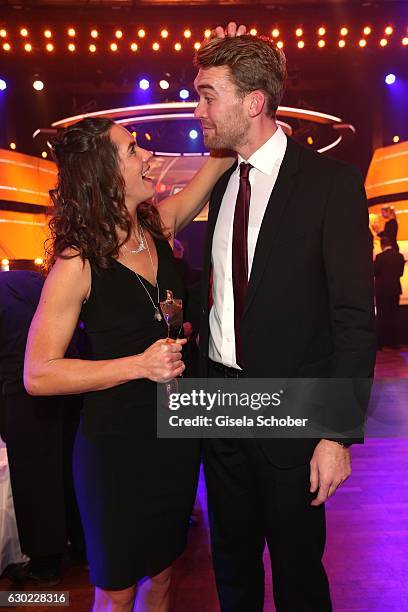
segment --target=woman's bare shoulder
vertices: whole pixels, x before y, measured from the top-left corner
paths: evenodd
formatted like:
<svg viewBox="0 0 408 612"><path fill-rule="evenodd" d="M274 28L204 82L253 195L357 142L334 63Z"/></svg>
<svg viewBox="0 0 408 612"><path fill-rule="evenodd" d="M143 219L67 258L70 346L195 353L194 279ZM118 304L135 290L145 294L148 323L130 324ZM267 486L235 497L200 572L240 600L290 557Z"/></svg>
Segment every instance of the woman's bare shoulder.
<svg viewBox="0 0 408 612"><path fill-rule="evenodd" d="M64 292L71 291L82 300L86 299L89 296L91 284L91 267L88 259L83 259L77 249L72 247L66 247L56 259L49 272L47 279L48 283L57 284L61 284Z"/></svg>

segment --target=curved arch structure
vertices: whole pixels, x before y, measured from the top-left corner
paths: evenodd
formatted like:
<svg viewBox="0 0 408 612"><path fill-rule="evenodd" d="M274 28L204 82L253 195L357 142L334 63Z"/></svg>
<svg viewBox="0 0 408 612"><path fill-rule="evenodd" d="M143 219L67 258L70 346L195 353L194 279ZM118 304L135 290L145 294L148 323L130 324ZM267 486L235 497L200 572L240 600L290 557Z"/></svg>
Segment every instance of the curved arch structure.
<svg viewBox="0 0 408 612"><path fill-rule="evenodd" d="M160 121L168 119L176 121L194 118L194 111L198 102L174 102L168 103L150 104L108 109L70 117L56 121L51 126L55 129L64 128L86 117L104 117L109 118L123 125L140 124L145 122ZM284 106L279 106L277 112L277 120L287 134L292 135L293 129L286 120L291 119L303 120L322 125L333 126L333 141L318 151L325 152L339 145L343 139L355 135L355 128L351 124L345 123L339 117L318 111ZM179 152L165 154L179 156ZM203 155L199 153L189 155ZM154 153L160 155L160 151Z"/></svg>

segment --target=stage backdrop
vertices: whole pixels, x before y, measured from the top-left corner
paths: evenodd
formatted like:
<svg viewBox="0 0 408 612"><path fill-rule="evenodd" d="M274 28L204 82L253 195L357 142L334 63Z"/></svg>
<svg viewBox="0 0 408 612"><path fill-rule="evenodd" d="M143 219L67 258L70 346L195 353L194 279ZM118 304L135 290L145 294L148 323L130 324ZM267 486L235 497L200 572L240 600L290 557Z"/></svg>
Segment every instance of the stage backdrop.
<svg viewBox="0 0 408 612"><path fill-rule="evenodd" d="M381 214L381 208L388 205L393 206L395 211L398 224L398 234L397 238L400 251L408 262L408 140L391 146L380 148L375 151L368 171L365 185L370 207L370 227L374 237L374 250L376 255L380 250L379 241L376 237L376 232L383 229L385 221ZM408 264L407 262L402 280L402 293L401 304L408 304Z"/></svg>
<svg viewBox="0 0 408 612"><path fill-rule="evenodd" d="M0 149L0 258L33 260L43 256L43 245L47 235L47 219L46 214L49 203L49 197L48 190L55 186L57 171L54 163L43 159L9 150Z"/></svg>

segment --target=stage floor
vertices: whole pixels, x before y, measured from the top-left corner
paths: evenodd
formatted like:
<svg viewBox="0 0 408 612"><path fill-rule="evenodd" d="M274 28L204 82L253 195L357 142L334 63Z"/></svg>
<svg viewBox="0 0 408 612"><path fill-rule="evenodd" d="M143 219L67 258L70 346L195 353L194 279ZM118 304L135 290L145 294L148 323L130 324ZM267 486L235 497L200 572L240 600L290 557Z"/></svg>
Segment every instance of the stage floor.
<svg viewBox="0 0 408 612"><path fill-rule="evenodd" d="M404 437L384 433L385 437L368 438L364 445L352 447L353 474L327 504L327 522L328 532L325 563L330 578L334 612L408 612L408 392L408 347L399 351L386 350L378 353L376 376L377 380L392 379L390 401L384 402L380 413L376 413L376 427L382 437L378 424L390 421L388 410L396 406L396 419L391 421L404 429ZM206 506L205 485L201 477L195 512L199 524L191 528L188 548L175 564L172 599L172 612L219 612L211 564ZM57 589L70 591L70 608L76 612L88 612L92 602L92 589L88 586L88 572L74 567L67 567L64 579ZM267 551L265 561L267 579L265 612L275 611L272 601L271 576ZM0 583L0 590L10 590L10 582L4 578ZM50 608L32 608L46 612Z"/></svg>

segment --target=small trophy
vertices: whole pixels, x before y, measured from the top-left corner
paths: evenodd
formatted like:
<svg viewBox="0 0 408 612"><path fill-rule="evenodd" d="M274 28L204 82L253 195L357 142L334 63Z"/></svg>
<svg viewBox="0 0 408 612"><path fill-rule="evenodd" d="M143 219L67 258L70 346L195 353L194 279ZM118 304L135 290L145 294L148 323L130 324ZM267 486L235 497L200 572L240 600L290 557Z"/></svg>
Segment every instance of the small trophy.
<svg viewBox="0 0 408 612"><path fill-rule="evenodd" d="M182 300L174 298L172 290L166 290L166 300L160 302L160 307L165 321L167 325L167 342L174 342L179 337L183 324L183 315ZM169 398L172 393L179 393L179 386L177 378L165 383L164 383L167 407L169 402Z"/></svg>
<svg viewBox="0 0 408 612"><path fill-rule="evenodd" d="M183 318L182 299L175 299L171 290L166 290L166 300L160 302L160 307L168 329L167 340L170 341L177 339L179 337L183 324Z"/></svg>

